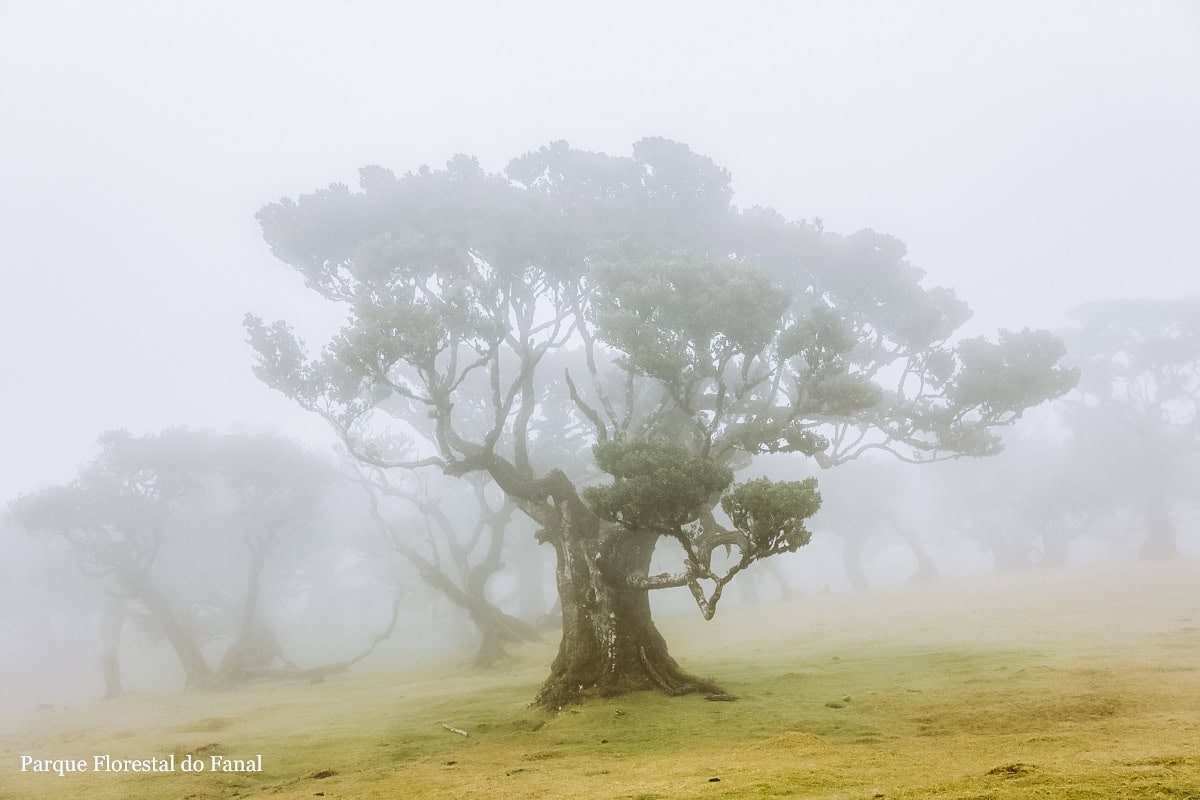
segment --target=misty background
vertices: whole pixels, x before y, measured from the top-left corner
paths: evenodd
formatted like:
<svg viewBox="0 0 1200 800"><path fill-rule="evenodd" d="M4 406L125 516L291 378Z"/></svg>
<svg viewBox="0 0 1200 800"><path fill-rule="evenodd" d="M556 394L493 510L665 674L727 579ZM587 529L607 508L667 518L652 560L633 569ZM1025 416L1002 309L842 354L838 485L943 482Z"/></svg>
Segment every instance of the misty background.
<svg viewBox="0 0 1200 800"><path fill-rule="evenodd" d="M1200 200L1200 7L1189 2L933 3L649 3L289 3L17 2L0 2L0 225L6 283L0 298L5 383L0 497L69 478L103 429L150 431L181 422L220 429L266 426L319 445L330 440L322 425L254 379L240 321L245 312L294 320L309 341L323 341L337 317L270 256L253 215L263 204L338 181L354 184L359 166L377 163L401 172L466 152L490 170L553 139L617 155L648 134L677 139L732 171L737 205L771 205L790 218L822 218L827 229L847 233L866 227L901 237L931 284L953 286L977 313L967 333L993 333L997 327L1059 327L1069 307L1106 296L1177 296L1200 291L1194 227Z"/></svg>
<svg viewBox="0 0 1200 800"><path fill-rule="evenodd" d="M324 342L339 323L338 309L314 296L269 254L254 215L264 204L338 182L355 185L359 166L378 163L399 173L467 152L489 171L552 140L620 156L645 135L676 139L731 170L738 206L770 205L789 218L820 219L829 231L875 230L900 237L931 285L952 286L976 313L963 333L994 335L997 328L1061 328L1077 304L1112 297L1171 297L1200 294L1200 260L1194 240L1200 202L1200 8L1189 2L1114 3L652 3L270 3L0 2L0 229L6 281L0 299L4 376L0 499L71 480L105 429L148 433L181 424L224 432L278 432L326 453L334 440L323 423L256 379L241 317L287 318L310 343ZM793 559L800 584L844 588L840 552L817 548ZM966 571L988 568L973 551L947 552ZM46 561L44 582L71 581L56 562Z"/></svg>

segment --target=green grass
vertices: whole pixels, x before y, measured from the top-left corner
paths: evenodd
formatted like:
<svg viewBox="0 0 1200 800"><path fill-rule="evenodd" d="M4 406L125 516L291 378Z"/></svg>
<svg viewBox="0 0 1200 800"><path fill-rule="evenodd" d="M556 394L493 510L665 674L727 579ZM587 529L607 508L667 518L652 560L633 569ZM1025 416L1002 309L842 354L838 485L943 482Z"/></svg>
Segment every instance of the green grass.
<svg viewBox="0 0 1200 800"><path fill-rule="evenodd" d="M996 798L1200 798L1200 563L1179 561L945 580L903 589L811 597L790 603L723 611L712 624L686 617L665 619L661 627L684 666L716 679L740 699L732 703L644 694L591 703L551 717L527 707L553 653L553 642L526 647L504 669L478 674L455 662L421 670L349 673L317 685L266 685L228 693L127 697L85 708L45 711L8 721L11 732L0 741L0 796L118 798L558 798ZM22 752L48 757L145 756L167 753L221 753L235 758L264 754L262 775L33 775L16 772ZM468 739L445 731L443 723L470 731Z"/></svg>

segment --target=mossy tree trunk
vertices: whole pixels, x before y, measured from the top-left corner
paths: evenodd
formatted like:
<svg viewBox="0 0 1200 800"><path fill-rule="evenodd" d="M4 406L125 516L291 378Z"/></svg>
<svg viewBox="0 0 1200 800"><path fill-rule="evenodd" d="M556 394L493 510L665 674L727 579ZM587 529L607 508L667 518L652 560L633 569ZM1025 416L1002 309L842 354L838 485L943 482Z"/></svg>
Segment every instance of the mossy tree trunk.
<svg viewBox="0 0 1200 800"><path fill-rule="evenodd" d="M692 692L723 693L716 683L687 674L673 658L652 619L648 590L630 587L630 583L647 577L657 535L630 534L614 525L603 524L578 503L567 515L566 523L556 532L542 534L554 546L557 558L556 577L562 612L562 640L550 674L539 691L536 704L553 711L591 696L610 697L644 689L679 695Z"/></svg>

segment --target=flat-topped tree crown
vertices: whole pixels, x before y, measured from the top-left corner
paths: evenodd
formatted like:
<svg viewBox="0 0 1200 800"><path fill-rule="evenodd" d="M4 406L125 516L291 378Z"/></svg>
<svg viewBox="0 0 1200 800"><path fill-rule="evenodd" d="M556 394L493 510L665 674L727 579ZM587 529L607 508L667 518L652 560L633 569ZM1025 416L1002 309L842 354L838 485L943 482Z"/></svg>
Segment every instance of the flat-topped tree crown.
<svg viewBox="0 0 1200 800"><path fill-rule="evenodd" d="M734 207L729 172L678 142L646 138L626 157L579 151L559 141L511 161L503 175L485 172L473 159L457 156L442 170L421 169L398 178L377 166L361 171L359 192L342 186L270 205L258 215L273 252L300 272L315 291L349 306L349 324L316 358L308 356L285 324L246 319L262 379L333 423L352 455L379 467L440 466L451 474L485 473L540 527L539 537L557 550L564 644L539 701L553 707L588 693L653 687L674 692L702 686L675 665L650 619L647 590L687 585L706 617L713 614L724 583L752 562L801 547L810 538L804 523L820 506L814 482L732 484L732 474L759 453L796 452L831 467L878 448L914 461L992 453L995 427L1013 423L1027 407L1066 390L1075 375L1057 365L1057 342L1039 333L1006 334L999 343L951 341L970 311L949 289L927 288L897 239L865 230L849 237L826 233L818 223L788 221L771 209ZM648 574L654 543L664 535L681 543L685 561L675 573ZM391 451L372 439L385 425L402 426L409 447ZM712 560L715 548L741 553L723 572ZM611 475L611 483L580 489L600 473Z"/></svg>

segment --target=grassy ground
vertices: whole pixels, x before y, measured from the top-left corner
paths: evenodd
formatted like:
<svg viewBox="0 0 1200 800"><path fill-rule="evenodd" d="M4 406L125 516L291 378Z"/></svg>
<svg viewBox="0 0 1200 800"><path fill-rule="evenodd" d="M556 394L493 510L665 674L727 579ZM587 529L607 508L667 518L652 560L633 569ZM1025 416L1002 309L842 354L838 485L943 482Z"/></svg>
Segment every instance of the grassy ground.
<svg viewBox="0 0 1200 800"><path fill-rule="evenodd" d="M506 669L480 675L453 664L402 673L350 673L317 685L270 685L226 693L126 698L85 708L47 710L9 721L0 744L0 797L175 798L722 798L1098 798L1200 798L1200 561L1186 559L1160 564L1116 565L933 582L903 589L815 596L789 603L723 611L712 624L680 616L661 625L684 666L717 679L741 699L732 703L644 694L584 705L552 718L526 708L554 650L551 642L523 649ZM237 759L263 754L262 774L38 775L18 772L21 753L47 758L129 757L221 753ZM466 738L445 731L442 723L470 732Z"/></svg>

